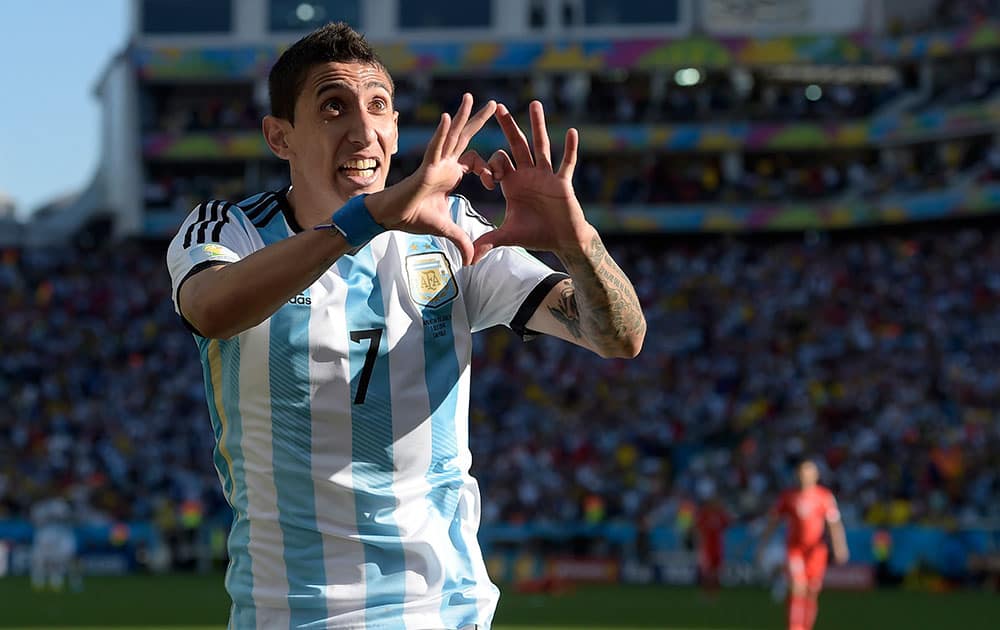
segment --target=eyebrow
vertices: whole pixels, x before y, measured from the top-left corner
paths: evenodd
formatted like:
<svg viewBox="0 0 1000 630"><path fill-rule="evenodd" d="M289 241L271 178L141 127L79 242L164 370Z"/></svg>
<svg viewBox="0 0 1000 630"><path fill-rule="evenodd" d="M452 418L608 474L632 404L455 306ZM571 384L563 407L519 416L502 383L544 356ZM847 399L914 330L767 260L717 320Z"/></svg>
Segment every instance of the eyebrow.
<svg viewBox="0 0 1000 630"><path fill-rule="evenodd" d="M351 85L343 81L337 80L334 80L322 83L316 90L316 96L320 97L327 92L335 90L346 90L351 91ZM391 96L392 92L384 82L377 80L371 80L363 85L363 89L375 89L380 88L384 90Z"/></svg>

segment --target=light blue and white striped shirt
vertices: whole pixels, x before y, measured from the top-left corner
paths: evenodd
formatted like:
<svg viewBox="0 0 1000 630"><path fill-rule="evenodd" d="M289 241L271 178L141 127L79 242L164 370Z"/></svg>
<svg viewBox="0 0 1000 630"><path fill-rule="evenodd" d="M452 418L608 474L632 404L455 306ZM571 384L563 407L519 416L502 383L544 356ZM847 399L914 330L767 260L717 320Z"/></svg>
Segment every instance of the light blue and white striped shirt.
<svg viewBox="0 0 1000 630"><path fill-rule="evenodd" d="M226 496L234 511L226 586L233 599L230 628L328 628L378 630L490 627L499 592L489 579L477 540L480 512L479 486L469 474L468 407L472 332L502 323L519 331L550 288L563 277L519 248L497 248L477 265L462 267L459 251L446 239L389 231L336 262L322 277L260 324L228 340L210 340L195 334L203 364L207 398L216 441L214 460ZM236 205L217 201L199 205L183 223L167 254L176 300L182 281L206 266L236 261L299 230L283 192L259 194ZM474 238L493 228L460 197L453 197L452 216Z"/></svg>

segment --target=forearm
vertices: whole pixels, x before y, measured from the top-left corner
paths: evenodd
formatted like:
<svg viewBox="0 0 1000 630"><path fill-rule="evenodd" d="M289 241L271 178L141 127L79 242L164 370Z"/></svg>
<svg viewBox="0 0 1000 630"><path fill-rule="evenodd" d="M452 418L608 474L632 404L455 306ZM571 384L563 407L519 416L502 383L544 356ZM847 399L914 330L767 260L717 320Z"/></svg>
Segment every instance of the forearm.
<svg viewBox="0 0 1000 630"><path fill-rule="evenodd" d="M268 246L237 262L203 271L190 278L181 288L180 305L185 318L203 335L210 338L229 338L257 325L269 317L291 298L315 282L338 259L351 248L339 233L331 230L310 230Z"/></svg>
<svg viewBox="0 0 1000 630"><path fill-rule="evenodd" d="M591 229L582 242L555 252L574 282L563 289L562 300L567 311L577 309L577 327L571 331L574 335L586 338L592 348L604 357L635 357L641 349L646 329L646 324L641 307L633 286L625 274L607 251L596 230Z"/></svg>
<svg viewBox="0 0 1000 630"><path fill-rule="evenodd" d="M843 525L839 520L830 524L831 534L831 538L835 552L838 556L842 556L846 558L848 551L847 547L845 530Z"/></svg>

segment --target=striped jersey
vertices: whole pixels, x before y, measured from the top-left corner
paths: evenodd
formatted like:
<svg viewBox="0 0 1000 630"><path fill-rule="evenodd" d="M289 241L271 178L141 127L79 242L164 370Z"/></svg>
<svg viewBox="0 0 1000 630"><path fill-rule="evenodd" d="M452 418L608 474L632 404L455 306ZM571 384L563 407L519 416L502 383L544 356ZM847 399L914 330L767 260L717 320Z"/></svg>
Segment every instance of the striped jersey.
<svg viewBox="0 0 1000 630"><path fill-rule="evenodd" d="M479 486L469 473L468 412L472 332L502 323L525 335L524 325L550 288L563 277L520 248L497 248L474 266L462 266L459 250L447 239L389 231L337 261L326 273L260 324L224 341L196 336L215 438L214 463L234 517L228 542L230 561L225 583L233 601L230 628L447 629L490 626L499 592L489 579L477 540L480 512ZM167 251L175 304L183 281L204 267L238 260L300 231L284 192L259 194L237 204L215 201L197 206L183 223ZM492 228L462 197L451 197L452 218L474 239Z"/></svg>

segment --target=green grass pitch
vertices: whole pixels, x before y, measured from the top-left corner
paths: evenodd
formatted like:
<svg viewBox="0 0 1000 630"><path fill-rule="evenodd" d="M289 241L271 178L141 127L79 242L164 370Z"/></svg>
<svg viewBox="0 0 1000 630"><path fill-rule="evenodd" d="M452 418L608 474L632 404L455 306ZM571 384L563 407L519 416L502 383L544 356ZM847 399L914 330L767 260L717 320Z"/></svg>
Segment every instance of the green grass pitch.
<svg viewBox="0 0 1000 630"><path fill-rule="evenodd" d="M654 628L678 630L782 629L784 607L773 602L767 592L759 589L728 589L715 601L706 600L695 589L651 586L587 586L559 596L524 595L505 588L495 621L494 630L634 630ZM41 629L188 630L220 630L225 627L229 603L219 574L203 576L185 575L88 578L82 593L32 592L25 578L0 578L0 627ZM824 592L816 630L939 629L983 630L1000 628L1000 594L980 592L926 593L899 590L862 593Z"/></svg>

